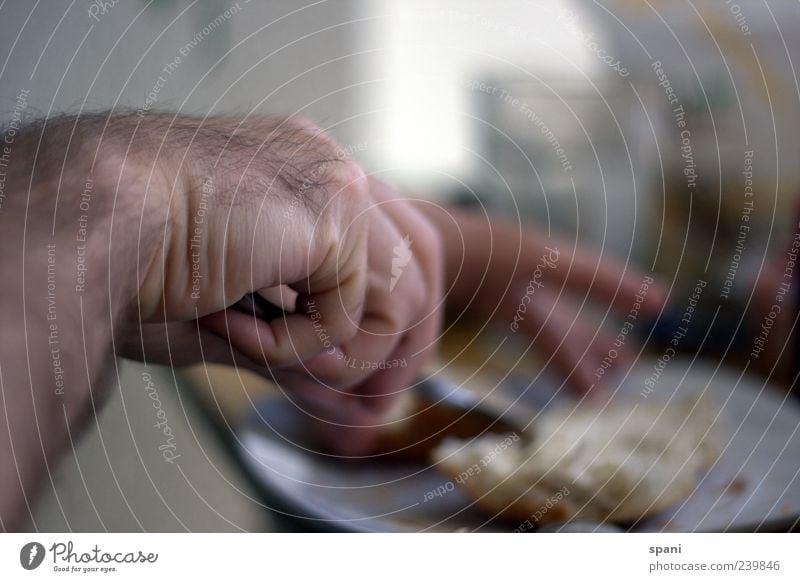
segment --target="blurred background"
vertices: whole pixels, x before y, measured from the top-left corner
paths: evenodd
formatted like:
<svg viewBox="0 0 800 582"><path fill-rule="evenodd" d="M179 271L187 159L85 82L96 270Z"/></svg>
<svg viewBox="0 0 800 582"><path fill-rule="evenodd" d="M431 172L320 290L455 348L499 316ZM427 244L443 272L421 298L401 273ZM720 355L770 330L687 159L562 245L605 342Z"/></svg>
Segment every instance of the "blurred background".
<svg viewBox="0 0 800 582"><path fill-rule="evenodd" d="M196 114L304 113L333 134L364 166L419 196L479 207L557 232L662 276L677 298L676 317L699 278L709 283L682 351L707 353L734 363L752 348L742 313L749 310L758 321L757 276L784 250L796 224L795 209L800 188L800 89L792 58L800 59L800 4L782 1L660 0L533 1L379 0L297 1L79 0L55 4L38 1L0 4L0 120L4 123L62 112L153 109ZM36 515L41 530L172 530L271 529L275 523L216 433L226 431L224 408L206 370L185 377L164 369L153 374L166 412L174 420L191 476L162 461L149 423L150 407L137 364L125 361L108 407L56 475ZM781 362L758 371L789 385ZM235 372L236 393L243 399L251 379ZM655 327L654 340L669 338L674 329Z"/></svg>

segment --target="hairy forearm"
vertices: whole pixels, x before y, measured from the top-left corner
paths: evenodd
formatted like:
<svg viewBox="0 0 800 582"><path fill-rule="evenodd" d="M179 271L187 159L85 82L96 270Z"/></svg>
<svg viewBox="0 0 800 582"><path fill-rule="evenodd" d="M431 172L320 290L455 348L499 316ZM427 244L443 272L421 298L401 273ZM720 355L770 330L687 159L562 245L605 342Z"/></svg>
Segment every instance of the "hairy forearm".
<svg viewBox="0 0 800 582"><path fill-rule="evenodd" d="M110 360L112 339L121 333L135 292L135 273L128 268L136 247L127 231L135 228L131 204L120 195L95 155L98 141L86 135L93 127L71 125L66 118L48 128L36 124L14 137L7 160L4 197L0 215L0 273L3 283L0 305L0 510L3 530L20 529L30 514L31 505L43 479L50 475L60 454L71 446L100 396L104 373Z"/></svg>
<svg viewBox="0 0 800 582"><path fill-rule="evenodd" d="M0 529L18 529L27 517L35 491L94 410L114 348L120 353L160 352L159 343L150 341L154 327L160 340L171 322L185 322L194 333L193 318L221 310L250 290L250 242L261 240L272 226L295 260L286 262L296 273L273 264L272 271L302 280L310 257L328 257L317 241L326 241L324 223L316 220L326 203L324 183L342 166L340 152L310 121L294 118L196 118L164 114L132 115L93 114L32 124L15 135L4 151L0 219L0 272L4 284L0 308ZM261 263L277 262L282 256L278 248L266 248L256 245ZM316 236L308 237L301 225L314 223ZM286 229L287 215L294 227Z"/></svg>

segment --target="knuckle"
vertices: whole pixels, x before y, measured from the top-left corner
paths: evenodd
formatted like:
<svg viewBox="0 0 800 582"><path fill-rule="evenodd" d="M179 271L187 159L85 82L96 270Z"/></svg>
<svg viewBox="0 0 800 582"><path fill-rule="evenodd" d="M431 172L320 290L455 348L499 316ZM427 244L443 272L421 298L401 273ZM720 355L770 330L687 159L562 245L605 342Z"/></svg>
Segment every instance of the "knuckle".
<svg viewBox="0 0 800 582"><path fill-rule="evenodd" d="M333 327L331 335L332 335L334 344L339 345L346 344L355 338L359 331L359 326L355 321L346 315L344 315L336 323Z"/></svg>
<svg viewBox="0 0 800 582"><path fill-rule="evenodd" d="M358 371L350 368L346 359L343 362L327 371L324 377L325 383L336 388L347 388L351 386L358 380L359 376ZM343 358L349 358L352 356L346 356Z"/></svg>
<svg viewBox="0 0 800 582"><path fill-rule="evenodd" d="M298 113L284 118L284 123L309 132L322 134L324 133L321 127L309 117L303 114Z"/></svg>
<svg viewBox="0 0 800 582"><path fill-rule="evenodd" d="M367 191L365 174L358 164L348 157L346 150L342 147L323 129L310 119L300 114L274 120L280 129L276 129L271 132L270 148L278 154L278 158L285 161L281 166L281 177L294 195L300 197L314 216L321 216L329 206L339 207L338 199L363 199Z"/></svg>
<svg viewBox="0 0 800 582"><path fill-rule="evenodd" d="M371 202L369 194L368 182L365 173L359 164L349 159L342 159L332 167L329 175L330 185L328 195L334 198L334 202L338 210L352 220L367 209Z"/></svg>
<svg viewBox="0 0 800 582"><path fill-rule="evenodd" d="M422 251L426 256L434 265L439 265L443 262L444 244L441 234L435 226L419 211L418 216L419 220L420 236L423 244L420 245Z"/></svg>
<svg viewBox="0 0 800 582"><path fill-rule="evenodd" d="M415 297L414 297L417 316L419 318L425 316L431 299L433 285L431 281L425 281L424 276L421 276L422 280L421 284L417 285L415 291Z"/></svg>
<svg viewBox="0 0 800 582"><path fill-rule="evenodd" d="M330 225L333 231L341 234L348 230L355 231L350 235L357 234L366 235L366 228L362 226L366 223L364 215L370 206L369 190L365 173L359 164L347 158L334 157L323 163L318 172L316 186L311 194L317 217L321 223Z"/></svg>

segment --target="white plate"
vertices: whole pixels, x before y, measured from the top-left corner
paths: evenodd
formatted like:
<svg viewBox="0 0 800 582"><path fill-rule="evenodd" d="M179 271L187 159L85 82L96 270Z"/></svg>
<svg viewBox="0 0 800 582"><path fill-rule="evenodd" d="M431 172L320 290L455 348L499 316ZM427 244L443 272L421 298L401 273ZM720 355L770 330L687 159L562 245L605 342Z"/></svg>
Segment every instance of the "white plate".
<svg viewBox="0 0 800 582"><path fill-rule="evenodd" d="M457 489L426 502L426 494L449 481L425 464L371 461L350 463L306 450L294 407L284 400L274 399L263 403L251 415L239 435L239 451L246 466L275 501L277 510L305 521L305 527L346 531L511 531L516 524L494 520L480 511ZM693 494L687 500L631 528L636 531L707 531L785 529L797 523L800 512L800 408L795 401L751 376L743 376L703 363L674 360L664 369L650 398L664 399L705 390L718 402L731 438L715 467L701 477ZM652 364L635 368L625 380L615 398L640 399L644 381L652 372Z"/></svg>

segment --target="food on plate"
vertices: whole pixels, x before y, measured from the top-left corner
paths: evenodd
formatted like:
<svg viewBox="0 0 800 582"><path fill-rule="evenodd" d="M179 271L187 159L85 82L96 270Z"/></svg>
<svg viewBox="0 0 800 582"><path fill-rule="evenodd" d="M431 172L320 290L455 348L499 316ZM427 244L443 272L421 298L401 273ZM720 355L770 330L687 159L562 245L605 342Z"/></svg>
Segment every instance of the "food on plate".
<svg viewBox="0 0 800 582"><path fill-rule="evenodd" d="M441 401L434 401L422 395L407 391L384 419L385 427L373 448L373 453L423 461L430 455L432 449L439 445L443 439L448 437L467 438L493 431L500 432L512 429L508 423L474 408L467 410L450 405L447 400Z"/></svg>
<svg viewBox="0 0 800 582"><path fill-rule="evenodd" d="M497 454L497 443L506 442L508 435L489 434L473 439L447 438L432 451L432 458L438 469L447 475L482 508L489 513L520 522L528 521L539 524L576 519L599 521L630 522L661 511L689 496L695 487L699 476L715 462L724 447L725 437L718 408L706 397L670 401L613 401L603 408L584 405L557 408L543 413L532 426L535 436L530 440L521 438Z"/></svg>

